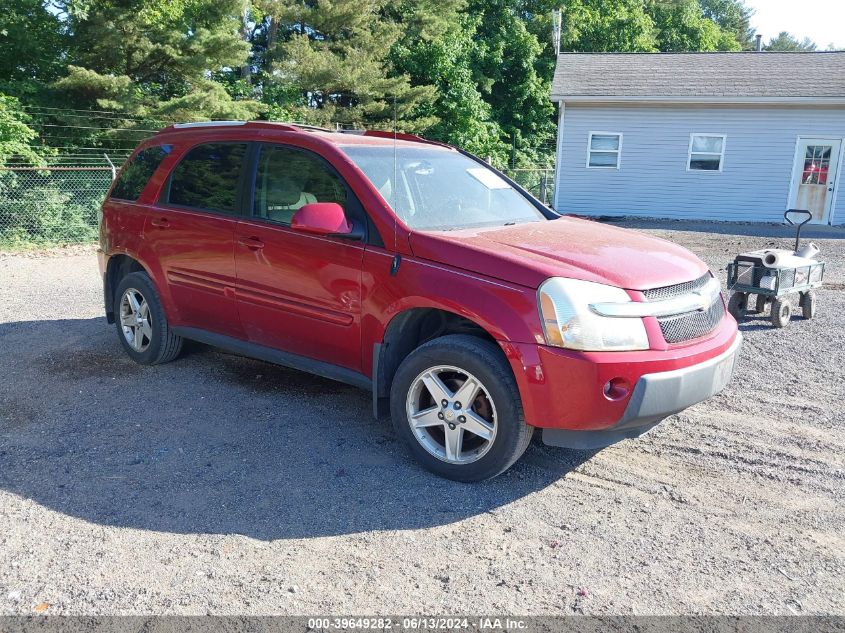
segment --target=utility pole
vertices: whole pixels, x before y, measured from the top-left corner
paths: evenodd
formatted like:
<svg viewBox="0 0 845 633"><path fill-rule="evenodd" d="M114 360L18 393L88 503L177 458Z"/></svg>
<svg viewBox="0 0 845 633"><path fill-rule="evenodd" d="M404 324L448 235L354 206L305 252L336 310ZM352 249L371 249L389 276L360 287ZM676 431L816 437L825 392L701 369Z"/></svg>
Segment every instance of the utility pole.
<svg viewBox="0 0 845 633"><path fill-rule="evenodd" d="M559 8L552 11L552 29L553 43L556 56L560 54L561 33L562 27L562 12Z"/></svg>

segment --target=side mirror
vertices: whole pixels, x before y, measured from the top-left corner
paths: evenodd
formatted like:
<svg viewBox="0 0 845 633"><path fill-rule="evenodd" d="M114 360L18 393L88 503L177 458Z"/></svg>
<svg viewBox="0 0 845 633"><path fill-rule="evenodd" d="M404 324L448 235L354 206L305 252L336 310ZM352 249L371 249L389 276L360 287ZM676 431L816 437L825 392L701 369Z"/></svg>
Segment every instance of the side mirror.
<svg viewBox="0 0 845 633"><path fill-rule="evenodd" d="M338 203L310 203L303 206L295 212L291 222L291 229L317 235L330 235L347 236L353 233L352 223L347 220L343 209Z"/></svg>

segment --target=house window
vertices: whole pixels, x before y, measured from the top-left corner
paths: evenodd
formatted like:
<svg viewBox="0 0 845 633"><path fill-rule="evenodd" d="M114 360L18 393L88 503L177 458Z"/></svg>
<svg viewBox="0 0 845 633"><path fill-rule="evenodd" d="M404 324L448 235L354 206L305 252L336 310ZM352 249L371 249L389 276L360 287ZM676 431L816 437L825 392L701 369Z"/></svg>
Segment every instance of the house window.
<svg viewBox="0 0 845 633"><path fill-rule="evenodd" d="M619 169L621 161L621 151L623 135L621 133L603 132L590 132L588 143L588 147L587 168L602 168Z"/></svg>
<svg viewBox="0 0 845 633"><path fill-rule="evenodd" d="M691 134L689 147L688 164L688 171L702 171L721 172L723 167L726 137L725 135L700 134Z"/></svg>

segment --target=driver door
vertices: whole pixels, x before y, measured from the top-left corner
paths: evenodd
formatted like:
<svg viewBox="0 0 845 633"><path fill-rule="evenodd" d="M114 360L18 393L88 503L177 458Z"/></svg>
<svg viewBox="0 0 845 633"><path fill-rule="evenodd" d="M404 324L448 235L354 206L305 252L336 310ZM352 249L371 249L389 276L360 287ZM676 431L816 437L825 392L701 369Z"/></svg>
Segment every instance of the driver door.
<svg viewBox="0 0 845 633"><path fill-rule="evenodd" d="M362 263L366 241L306 234L290 229L290 222L296 210L311 202L337 202L353 217L360 206L346 184L328 162L311 152L290 145L260 144L254 181L251 216L238 222L235 233L236 301L242 325L251 342L358 371L362 369L360 324Z"/></svg>

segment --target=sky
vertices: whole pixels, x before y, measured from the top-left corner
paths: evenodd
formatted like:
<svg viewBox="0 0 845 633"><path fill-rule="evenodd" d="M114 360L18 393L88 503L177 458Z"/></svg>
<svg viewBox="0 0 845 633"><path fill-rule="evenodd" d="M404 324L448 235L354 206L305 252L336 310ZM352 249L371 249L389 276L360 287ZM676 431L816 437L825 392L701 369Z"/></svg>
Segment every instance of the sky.
<svg viewBox="0 0 845 633"><path fill-rule="evenodd" d="M787 31L801 39L808 37L817 43L819 50L825 50L832 42L838 49L845 49L845 0L746 0L746 5L755 10L751 23L758 33L763 35L764 43L782 31Z"/></svg>

